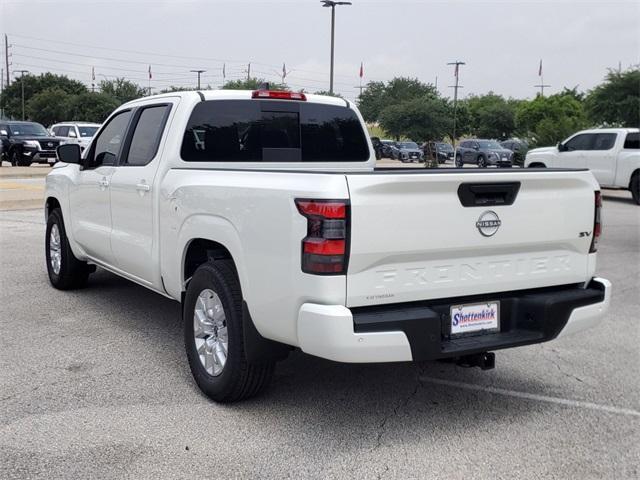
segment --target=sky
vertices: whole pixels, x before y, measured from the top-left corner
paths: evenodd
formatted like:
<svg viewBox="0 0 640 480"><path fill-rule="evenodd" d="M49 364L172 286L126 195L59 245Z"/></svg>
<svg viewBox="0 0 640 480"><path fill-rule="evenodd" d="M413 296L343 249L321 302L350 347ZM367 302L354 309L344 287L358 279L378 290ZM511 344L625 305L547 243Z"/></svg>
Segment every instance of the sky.
<svg viewBox="0 0 640 480"><path fill-rule="evenodd" d="M223 84L223 64L226 80L246 77L249 61L252 76L279 82L285 64L287 85L312 92L329 89L330 9L322 7L319 0L127 0L0 0L0 34L8 34L12 77L17 70L65 74L92 86L92 66L98 81L122 76L147 87L149 66L152 73L151 86L156 92L171 85L195 87L196 75L189 70L204 69L202 84L215 88ZM469 0L446 1L416 0L352 0L353 5L336 7L335 91L352 100L358 96L360 62L364 70L363 85L370 81L386 81L396 76L415 77L426 83L436 83L442 95L452 96L453 68L447 62L464 61L460 69L461 96L492 91L506 97L531 98L538 92L540 60L547 94L576 86L584 92L601 82L609 69L640 64L640 1L530 0L495 1Z"/></svg>

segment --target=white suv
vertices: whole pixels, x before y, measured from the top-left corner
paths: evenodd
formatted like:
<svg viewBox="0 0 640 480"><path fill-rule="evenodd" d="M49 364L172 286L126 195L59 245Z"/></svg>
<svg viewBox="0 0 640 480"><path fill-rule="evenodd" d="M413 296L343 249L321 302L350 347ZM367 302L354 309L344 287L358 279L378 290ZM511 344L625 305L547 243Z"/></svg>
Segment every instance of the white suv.
<svg viewBox="0 0 640 480"><path fill-rule="evenodd" d="M101 125L94 123L69 122L67 123L61 123L53 125L50 129L50 131L54 136L66 138L66 143L78 143L81 147L81 151L88 146L91 140Z"/></svg>

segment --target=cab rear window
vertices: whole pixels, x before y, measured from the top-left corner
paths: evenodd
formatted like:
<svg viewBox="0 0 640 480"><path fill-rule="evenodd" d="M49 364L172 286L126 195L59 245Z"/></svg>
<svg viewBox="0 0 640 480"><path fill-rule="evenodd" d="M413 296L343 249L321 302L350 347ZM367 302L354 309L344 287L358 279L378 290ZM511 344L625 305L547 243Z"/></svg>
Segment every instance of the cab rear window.
<svg viewBox="0 0 640 480"><path fill-rule="evenodd" d="M182 160L193 162L343 162L366 161L369 157L368 145L360 122L354 111L346 107L299 102L266 100L216 100L197 103L192 113L185 131L181 151Z"/></svg>

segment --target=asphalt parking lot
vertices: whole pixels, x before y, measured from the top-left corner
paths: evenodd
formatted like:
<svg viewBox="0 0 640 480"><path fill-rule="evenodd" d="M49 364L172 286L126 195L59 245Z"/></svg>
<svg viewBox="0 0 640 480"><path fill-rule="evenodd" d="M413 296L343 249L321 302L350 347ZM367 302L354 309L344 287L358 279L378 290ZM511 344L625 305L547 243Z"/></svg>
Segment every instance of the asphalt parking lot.
<svg viewBox="0 0 640 480"><path fill-rule="evenodd" d="M598 274L613 281L612 310L599 327L585 333L544 344L497 353L497 369L486 372L439 363L370 365L342 365L296 352L280 364L271 387L264 396L240 404L223 406L208 401L193 383L184 354L179 305L102 270L93 275L88 289L60 293L49 286L44 266L43 238L44 222L41 210L0 211L0 478L372 478L506 478L606 478L631 479L640 476L640 384L639 379L640 209L632 203L628 192L605 192L604 215L605 229L599 252Z"/></svg>

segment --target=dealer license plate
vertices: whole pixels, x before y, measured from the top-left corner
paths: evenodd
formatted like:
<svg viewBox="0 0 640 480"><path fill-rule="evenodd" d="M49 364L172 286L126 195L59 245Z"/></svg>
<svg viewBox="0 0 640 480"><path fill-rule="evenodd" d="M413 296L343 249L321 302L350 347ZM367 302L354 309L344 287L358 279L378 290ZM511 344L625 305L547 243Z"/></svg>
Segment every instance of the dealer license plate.
<svg viewBox="0 0 640 480"><path fill-rule="evenodd" d="M451 307L451 335L457 335L469 333L488 332L494 332L499 330L500 322L500 301L496 301L479 304L472 304L456 305Z"/></svg>

